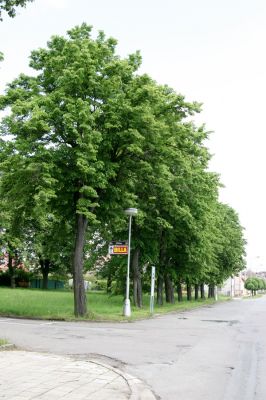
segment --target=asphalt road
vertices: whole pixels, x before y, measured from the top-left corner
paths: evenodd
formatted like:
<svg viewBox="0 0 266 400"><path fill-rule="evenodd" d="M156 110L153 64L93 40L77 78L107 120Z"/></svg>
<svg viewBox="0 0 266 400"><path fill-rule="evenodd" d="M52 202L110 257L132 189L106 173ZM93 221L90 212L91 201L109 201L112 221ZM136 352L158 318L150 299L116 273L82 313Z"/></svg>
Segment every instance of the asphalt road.
<svg viewBox="0 0 266 400"><path fill-rule="evenodd" d="M173 400L177 399L192 400L266 400L266 297L256 299L235 300L186 312L157 317L151 320L146 320L133 323L79 323L53 322L0 318L0 335L23 349L60 354L79 354L81 359L88 356L99 358L145 381L162 400Z"/></svg>

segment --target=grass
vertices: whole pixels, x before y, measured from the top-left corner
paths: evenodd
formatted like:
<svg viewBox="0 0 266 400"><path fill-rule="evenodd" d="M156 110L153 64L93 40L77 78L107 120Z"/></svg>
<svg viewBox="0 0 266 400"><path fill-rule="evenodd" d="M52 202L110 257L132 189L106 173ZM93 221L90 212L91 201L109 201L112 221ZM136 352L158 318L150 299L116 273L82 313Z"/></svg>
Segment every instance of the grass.
<svg viewBox="0 0 266 400"><path fill-rule="evenodd" d="M263 297L264 293L260 293L252 296L251 295L245 296L242 298L245 300L251 300Z"/></svg>
<svg viewBox="0 0 266 400"><path fill-rule="evenodd" d="M73 312L73 292L69 291L44 291L36 289L24 289L20 288L14 289L0 287L0 316L9 316L58 320L71 320L75 319ZM122 316L123 302L123 296L110 296L103 292L87 292L88 314L83 320L114 321L135 320L150 317L149 306L149 295L144 295L144 305L142 309L138 309L132 305L132 315L129 319ZM205 300L176 302L175 304L165 304L161 307L154 305L154 314L161 314L176 311L182 311L199 307L205 305L210 305L216 302L212 299ZM226 297L219 300L227 299Z"/></svg>
<svg viewBox="0 0 266 400"><path fill-rule="evenodd" d="M0 337L0 347L9 343L8 342L6 339L1 339Z"/></svg>

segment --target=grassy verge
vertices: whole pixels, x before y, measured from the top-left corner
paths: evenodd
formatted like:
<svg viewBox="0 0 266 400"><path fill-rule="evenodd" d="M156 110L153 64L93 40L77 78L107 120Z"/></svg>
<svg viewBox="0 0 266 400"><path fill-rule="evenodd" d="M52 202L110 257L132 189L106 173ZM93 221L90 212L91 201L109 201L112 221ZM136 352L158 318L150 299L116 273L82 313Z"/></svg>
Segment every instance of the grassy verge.
<svg viewBox="0 0 266 400"><path fill-rule="evenodd" d="M8 341L4 339L1 339L0 337L0 347L4 345L8 344Z"/></svg>
<svg viewBox="0 0 266 400"><path fill-rule="evenodd" d="M61 320L71 320L75 319L73 313L73 293L69 291L43 291L35 289L18 289L0 288L0 315L7 316ZM88 308L89 312L85 320L123 321L128 319L122 316L123 302L123 296L110 296L102 292L90 292L87 294ZM160 307L155 305L154 310L154 314L161 314L176 311L182 311L199 307L205 305L215 304L215 302L212 298L207 300L189 301L184 300L182 303L166 304ZM144 305L142 309L138 309L132 306L132 316L127 320L135 320L150 317L149 306L149 295L144 295ZM219 300L224 300L228 298L222 298Z"/></svg>
<svg viewBox="0 0 266 400"><path fill-rule="evenodd" d="M243 299L246 300L251 300L263 297L264 294L260 293L261 294L257 294L253 296L249 295L251 296L244 296Z"/></svg>

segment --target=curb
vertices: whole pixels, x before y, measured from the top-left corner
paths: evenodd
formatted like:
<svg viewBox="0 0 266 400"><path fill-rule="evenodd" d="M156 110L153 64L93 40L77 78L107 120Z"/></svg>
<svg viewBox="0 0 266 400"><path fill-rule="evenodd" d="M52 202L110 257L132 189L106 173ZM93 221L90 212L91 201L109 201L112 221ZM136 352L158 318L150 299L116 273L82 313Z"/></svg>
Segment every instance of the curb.
<svg viewBox="0 0 266 400"><path fill-rule="evenodd" d="M148 387L140 380L139 379L125 373L124 378L126 379L131 391L131 393L130 400L154 400L158 399Z"/></svg>
<svg viewBox="0 0 266 400"><path fill-rule="evenodd" d="M90 362L101 366L112 371L123 378L129 386L131 393L129 400L158 400L158 399L149 387L143 382L139 379L129 374L125 373L120 370L106 364L97 361L93 359L93 360L89 359L88 361Z"/></svg>
<svg viewBox="0 0 266 400"><path fill-rule="evenodd" d="M7 343L7 344L0 345L0 351L8 350L12 350L15 349L15 345Z"/></svg>

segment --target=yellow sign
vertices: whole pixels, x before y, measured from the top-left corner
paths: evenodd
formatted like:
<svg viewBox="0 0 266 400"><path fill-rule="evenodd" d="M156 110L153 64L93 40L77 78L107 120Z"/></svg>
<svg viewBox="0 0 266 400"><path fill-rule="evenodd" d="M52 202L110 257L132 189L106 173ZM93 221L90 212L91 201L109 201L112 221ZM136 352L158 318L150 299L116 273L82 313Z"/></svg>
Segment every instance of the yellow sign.
<svg viewBox="0 0 266 400"><path fill-rule="evenodd" d="M127 254L128 252L128 247L126 246L114 246L113 250L114 254Z"/></svg>
<svg viewBox="0 0 266 400"><path fill-rule="evenodd" d="M113 244L109 246L109 254L112 255L127 255L128 253L128 245L123 245Z"/></svg>

